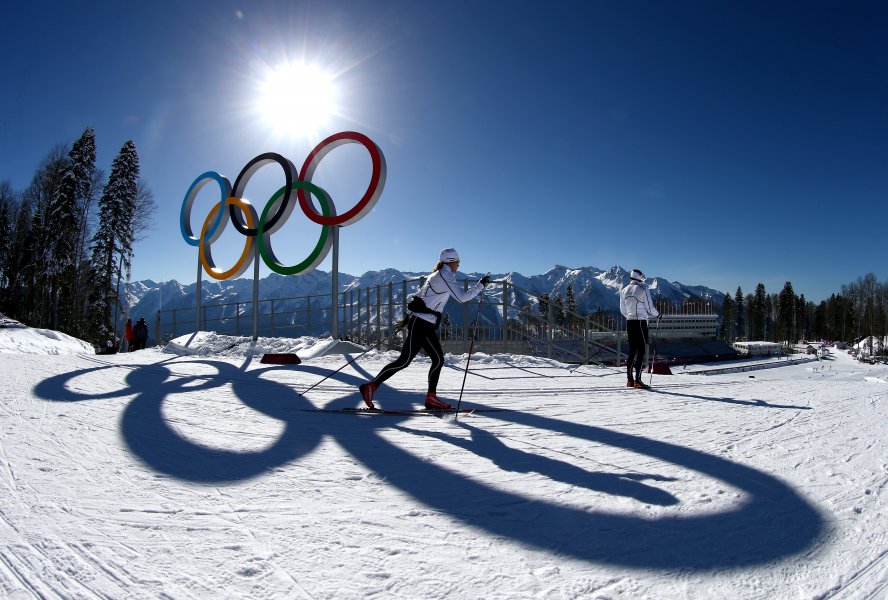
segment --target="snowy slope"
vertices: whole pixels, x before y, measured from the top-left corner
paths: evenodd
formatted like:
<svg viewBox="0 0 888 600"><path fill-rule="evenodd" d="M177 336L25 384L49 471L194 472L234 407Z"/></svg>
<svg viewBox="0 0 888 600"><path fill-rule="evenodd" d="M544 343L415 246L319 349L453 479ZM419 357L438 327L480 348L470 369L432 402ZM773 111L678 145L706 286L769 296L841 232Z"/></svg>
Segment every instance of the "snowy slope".
<svg viewBox="0 0 888 600"><path fill-rule="evenodd" d="M475 354L467 380L463 405L505 409L460 417L356 415L314 412L312 408L358 406L355 387L394 356L371 351L303 396L299 393L344 364L343 356L317 356L325 340L304 339L289 347L305 357L303 365L282 367L261 364L247 342L201 334L177 341L176 353L153 350L107 356L0 353L0 393L0 597L34 598L884 598L888 589L888 459L884 434L888 420L888 367L861 365L839 350L827 361L733 374L654 376L655 393L626 389L620 371L587 367L573 372L556 363L524 356ZM379 390L379 404L390 409L419 406L429 361L421 358ZM444 398L458 396L466 356L449 356L438 391Z"/></svg>

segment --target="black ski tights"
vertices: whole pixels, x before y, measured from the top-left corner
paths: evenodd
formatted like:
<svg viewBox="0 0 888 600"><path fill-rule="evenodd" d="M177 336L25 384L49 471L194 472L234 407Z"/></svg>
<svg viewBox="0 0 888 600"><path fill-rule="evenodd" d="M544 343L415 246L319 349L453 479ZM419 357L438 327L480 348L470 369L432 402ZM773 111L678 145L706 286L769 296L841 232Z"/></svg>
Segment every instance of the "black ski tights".
<svg viewBox="0 0 888 600"><path fill-rule="evenodd" d="M627 328L629 348L627 359L627 378L632 379L634 370L634 380L638 381L641 377L642 364L644 360L648 335L648 325L646 320L627 320Z"/></svg>
<svg viewBox="0 0 888 600"><path fill-rule="evenodd" d="M413 315L409 315L407 323L407 337L399 357L380 371L373 381L378 385L409 365L422 348L433 362L428 377L428 392L436 392L439 376L444 363L444 354L440 344L434 324L428 322Z"/></svg>

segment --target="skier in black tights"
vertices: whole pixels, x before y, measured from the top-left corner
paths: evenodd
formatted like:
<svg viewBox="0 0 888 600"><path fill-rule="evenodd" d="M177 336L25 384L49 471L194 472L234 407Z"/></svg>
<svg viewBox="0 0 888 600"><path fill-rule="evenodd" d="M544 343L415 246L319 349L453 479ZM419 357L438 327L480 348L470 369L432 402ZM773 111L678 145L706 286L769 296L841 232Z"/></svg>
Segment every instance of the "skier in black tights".
<svg viewBox="0 0 888 600"><path fill-rule="evenodd" d="M444 354L438 338L437 327L446 304L450 297L456 298L459 302L464 303L476 297L490 281L489 275L482 278L480 282L464 291L457 282L455 274L460 264L459 254L452 248L445 248L440 252L438 264L423 286L411 301L402 324L407 329L407 336L399 356L396 360L384 367L372 381L360 385L359 389L364 402L369 409L374 409L373 396L379 385L399 371L407 367L420 350L424 350L432 362L428 377L428 389L425 401L425 408L436 410L448 410L452 408L450 404L437 398L436 389L441 370L444 363Z"/></svg>

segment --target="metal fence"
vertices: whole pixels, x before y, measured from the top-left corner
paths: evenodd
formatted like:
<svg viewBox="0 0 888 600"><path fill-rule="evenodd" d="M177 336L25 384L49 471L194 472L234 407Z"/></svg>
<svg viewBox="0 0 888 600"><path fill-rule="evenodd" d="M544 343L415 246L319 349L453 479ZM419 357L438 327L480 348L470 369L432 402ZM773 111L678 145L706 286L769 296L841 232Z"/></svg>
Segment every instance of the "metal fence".
<svg viewBox="0 0 888 600"><path fill-rule="evenodd" d="M487 287L482 296L464 304L449 302L438 331L444 351L463 354L469 350L476 318L475 347L479 352L525 354L551 358L570 363L619 364L626 358L622 350L626 343L625 318L601 311L591 316L572 311L556 298L536 294L506 281L498 281ZM339 338L386 350L400 348L404 338L396 329L411 296L421 288L426 278L416 278L365 287L353 286L342 291L337 297ZM260 300L256 305L258 336L269 337L330 336L333 310L330 294ZM194 307L162 310L157 313L154 336L161 343L199 329L235 336L252 336L254 304L251 300L202 305L199 328ZM691 302L677 305L658 303L665 317L651 333L652 339L714 339L718 319L711 302ZM460 283L467 289L478 280L464 280Z"/></svg>
<svg viewBox="0 0 888 600"><path fill-rule="evenodd" d="M472 324L478 319L475 343L476 350L488 353L503 352L544 356L568 362L593 362L610 363L620 361L624 324L612 315L584 316L550 301L541 315L539 307L547 305L543 298L506 281L499 281L488 286L481 297L464 304L449 303L438 331L444 350L451 353L468 352L472 336ZM201 306L200 329L241 337L252 333L253 311L257 309L258 333L264 337L329 336L333 308L330 294L262 300L255 305L252 301L239 301ZM366 287L351 287L337 296L337 306L340 338L383 349L398 349L403 341L395 326L404 315L410 296L418 291L424 282L424 277ZM155 338L163 342L196 330L197 322L195 308L158 310L155 326ZM463 280L462 284L466 290L478 280Z"/></svg>

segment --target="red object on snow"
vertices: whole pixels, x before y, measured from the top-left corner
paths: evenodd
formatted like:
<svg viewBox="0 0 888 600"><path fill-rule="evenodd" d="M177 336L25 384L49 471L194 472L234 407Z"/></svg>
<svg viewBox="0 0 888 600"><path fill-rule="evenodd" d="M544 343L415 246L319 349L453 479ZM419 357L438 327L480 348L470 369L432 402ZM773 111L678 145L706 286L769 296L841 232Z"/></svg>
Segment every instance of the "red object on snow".
<svg viewBox="0 0 888 600"><path fill-rule="evenodd" d="M661 375L672 375L671 371L668 365L664 362L654 362L648 370L649 374L650 373Z"/></svg>
<svg viewBox="0 0 888 600"><path fill-rule="evenodd" d="M299 364L302 362L296 354L288 353L271 353L267 354L264 354L260 362L266 364Z"/></svg>

